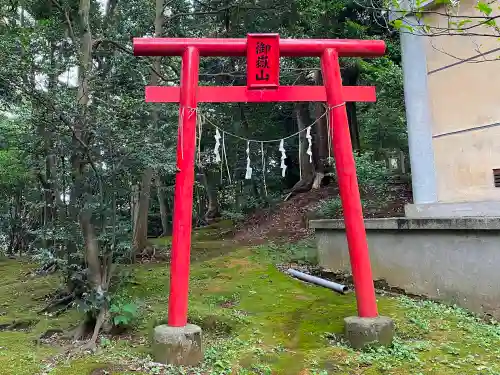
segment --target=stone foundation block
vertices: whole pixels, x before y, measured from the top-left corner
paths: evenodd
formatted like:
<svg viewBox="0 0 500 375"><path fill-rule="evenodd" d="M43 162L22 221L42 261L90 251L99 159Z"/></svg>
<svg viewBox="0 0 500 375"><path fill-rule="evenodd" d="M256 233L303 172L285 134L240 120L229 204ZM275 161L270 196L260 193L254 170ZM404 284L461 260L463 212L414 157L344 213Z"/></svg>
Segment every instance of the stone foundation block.
<svg viewBox="0 0 500 375"><path fill-rule="evenodd" d="M387 317L380 316L375 318L363 318L355 316L356 317L348 317L344 319L345 325L345 337L354 349L361 349L369 345L379 345L388 346L392 343L395 331L395 326L393 320Z"/></svg>
<svg viewBox="0 0 500 375"><path fill-rule="evenodd" d="M190 324L183 327L171 327L167 325L161 325L154 328L152 348L154 361L159 363L175 365L192 366L198 365L203 359L202 336L202 331L200 327Z"/></svg>

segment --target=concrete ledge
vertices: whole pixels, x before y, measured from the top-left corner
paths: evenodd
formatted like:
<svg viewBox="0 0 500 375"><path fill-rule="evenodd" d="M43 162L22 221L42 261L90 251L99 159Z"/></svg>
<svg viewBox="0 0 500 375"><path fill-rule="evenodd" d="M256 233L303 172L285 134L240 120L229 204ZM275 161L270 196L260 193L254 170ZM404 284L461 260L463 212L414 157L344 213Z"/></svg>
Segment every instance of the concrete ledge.
<svg viewBox="0 0 500 375"><path fill-rule="evenodd" d="M365 226L366 230L399 230L403 229L412 230L500 230L500 217L491 217L487 218L423 218L419 219L405 218L391 218L365 219ZM345 224L343 219L322 219L320 220L311 220L309 223L309 228L316 229L345 229Z"/></svg>
<svg viewBox="0 0 500 375"><path fill-rule="evenodd" d="M500 217L500 201L479 201L477 202L442 203L424 204L409 204L405 206L405 216L408 218L441 218L464 217Z"/></svg>
<svg viewBox="0 0 500 375"><path fill-rule="evenodd" d="M385 279L389 285L404 289L408 293L426 296L433 299L461 306L477 313L487 313L500 320L500 218L486 218L411 219L402 218L366 219L365 223L374 279ZM335 271L350 272L350 261L343 220L312 220L309 226L315 229L319 266Z"/></svg>

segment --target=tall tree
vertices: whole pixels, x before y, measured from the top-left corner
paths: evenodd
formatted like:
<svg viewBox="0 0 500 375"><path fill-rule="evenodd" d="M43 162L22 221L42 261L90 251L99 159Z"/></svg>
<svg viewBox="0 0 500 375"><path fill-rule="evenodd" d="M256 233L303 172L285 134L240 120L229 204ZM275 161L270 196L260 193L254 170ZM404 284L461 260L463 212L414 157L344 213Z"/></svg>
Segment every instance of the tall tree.
<svg viewBox="0 0 500 375"><path fill-rule="evenodd" d="M152 181L155 172L151 166L147 166L143 174L140 186L140 190L137 208L137 216L134 223L134 229L133 246L136 252L142 252L147 246L148 218ZM164 17L163 13L164 5L164 0L156 0L154 27L155 27L154 36L160 38L163 34L163 23ZM154 57L151 71L150 82L151 87L159 84L159 76L161 69L161 57ZM151 111L151 119L153 127L157 127L159 120L159 109L158 105L154 105Z"/></svg>

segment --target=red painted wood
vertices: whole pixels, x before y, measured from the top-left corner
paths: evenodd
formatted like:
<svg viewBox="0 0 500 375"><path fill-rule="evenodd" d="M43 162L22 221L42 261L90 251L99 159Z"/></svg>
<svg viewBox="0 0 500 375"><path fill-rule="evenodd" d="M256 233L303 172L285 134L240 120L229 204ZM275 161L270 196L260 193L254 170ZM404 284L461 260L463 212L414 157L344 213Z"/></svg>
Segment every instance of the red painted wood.
<svg viewBox="0 0 500 375"><path fill-rule="evenodd" d="M327 96L328 106L333 109L329 112L331 128L332 149L336 163L337 179L343 211L345 227L358 311L359 317L370 318L378 316L376 298L373 280L368 247L356 172L356 168L352 148L346 106L342 104L344 100L342 93L343 90L338 55L334 49L326 49L321 59L322 74Z"/></svg>
<svg viewBox="0 0 500 375"><path fill-rule="evenodd" d="M197 91L197 102L214 103L245 102L326 102L326 92L324 86L281 86L275 90L249 90L244 86L221 86L217 87L207 86L200 86ZM146 102L171 103L178 103L180 98L180 88L177 86L146 86ZM375 86L343 86L343 100L347 102L376 102Z"/></svg>
<svg viewBox="0 0 500 375"><path fill-rule="evenodd" d="M180 56L188 46L196 47L200 52L200 56L245 56L247 48L247 38L230 38L226 39L218 38L133 38L133 51L136 56ZM319 58L325 49L330 48L336 49L340 57L369 57L382 56L385 52L385 43L381 40L356 40L334 39L280 39L280 52L281 56L293 57L315 56Z"/></svg>
<svg viewBox="0 0 500 375"><path fill-rule="evenodd" d="M279 42L279 34L249 34L247 40L247 87L250 89L262 89L277 88L279 85L280 59Z"/></svg>
<svg viewBox="0 0 500 375"><path fill-rule="evenodd" d="M140 56L182 56L181 87L146 87L146 102L171 102L180 103L177 158L179 171L176 177L170 285L168 320L169 326L184 326L187 322L188 293L194 174L194 158L196 138L196 108L198 102L295 102L300 101L327 102L332 109L329 115L333 140L333 148L342 203L359 315L364 318L378 316L359 192L345 106L344 101L375 101L375 87L342 87L338 57L368 57L383 56L386 44L380 40L304 39L279 39L279 55L287 57L316 56L321 57L324 86L285 86L270 90L254 89L250 90L246 87L198 87L199 56L246 56L248 39L182 38L133 38L134 54Z"/></svg>
<svg viewBox="0 0 500 375"><path fill-rule="evenodd" d="M178 171L175 182L173 222L172 244L170 278L170 288L168 304L168 325L174 327L184 327L187 323L188 299L191 243L192 216L196 138L196 111L191 109L197 107L196 94L196 89L198 85L199 67L199 53L196 48L188 47L182 57L181 88L177 151L177 165Z"/></svg>

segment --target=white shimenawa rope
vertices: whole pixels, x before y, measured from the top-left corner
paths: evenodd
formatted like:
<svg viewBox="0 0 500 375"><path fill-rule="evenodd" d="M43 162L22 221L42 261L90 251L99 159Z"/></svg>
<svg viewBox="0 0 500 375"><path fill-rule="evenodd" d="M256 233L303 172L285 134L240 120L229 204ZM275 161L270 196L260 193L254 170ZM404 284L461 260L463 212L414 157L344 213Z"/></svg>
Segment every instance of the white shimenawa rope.
<svg viewBox="0 0 500 375"><path fill-rule="evenodd" d="M318 123L323 117L328 115L329 111L338 107L344 106L345 102L339 104L334 106L328 107L326 111L311 124L303 129L283 138L266 140L253 139L240 136L233 133L227 131L214 124L207 116L203 116L203 121L211 125L215 128L217 128L222 132L232 137L245 141L259 143L261 142L268 143L280 142L282 140L286 140L300 134Z"/></svg>
<svg viewBox="0 0 500 375"><path fill-rule="evenodd" d="M295 136L296 136L305 131L307 131L307 128L314 126L322 118L327 114L326 110L322 115L315 120L312 124L307 127L288 136L281 138L277 139L263 140L246 138L224 130L219 127L212 122L205 115L204 120L207 124L208 123L214 127L220 129L220 131L232 137L248 142L261 143L259 142L268 143L272 143L279 142L282 140L286 140Z"/></svg>
<svg viewBox="0 0 500 375"><path fill-rule="evenodd" d="M198 147L199 161L201 165L201 138L202 124L206 122L216 128L214 153L216 157L216 162L221 163L221 180L222 176L223 163L225 162L229 181L231 183L231 179L225 146L225 134L247 142L246 155L247 153L247 163L245 179L251 179L252 171L250 157L250 142L261 143L261 148L264 178L264 186L265 184L265 160L263 147L264 143L269 143L280 142L279 149L281 153L281 162L282 176L285 177L287 167L284 161L286 158L286 151L284 147L284 141L300 134L305 131L308 142L308 148L306 152L309 156L309 160L312 164L312 143L311 128L315 125L325 116L327 117L328 137L328 150L329 154L328 159L330 163L331 157L332 138L331 131L331 126L329 116L331 110L345 105L345 101L335 106L327 107L326 111L310 125L288 136L279 139L263 140L251 139L239 136L233 133L228 132L211 122L207 117L202 115L197 108L188 108L189 112L188 116L191 117L195 112L199 126L199 140ZM183 128L184 107L181 107L179 115L179 140L181 143L181 158L183 159L184 155L183 150ZM222 152L224 160L223 161L219 153L220 143L220 139L222 139ZM299 150L301 141L299 136ZM299 163L301 155L299 151ZM267 188L265 185L266 194L267 196ZM300 166L300 173L302 172Z"/></svg>

